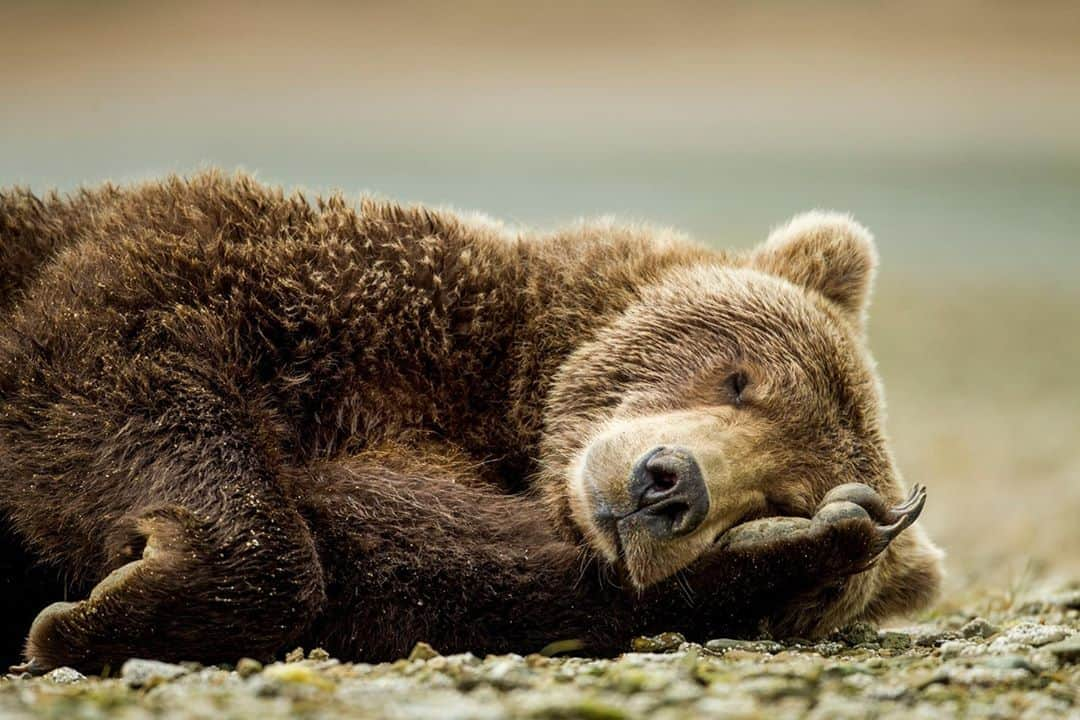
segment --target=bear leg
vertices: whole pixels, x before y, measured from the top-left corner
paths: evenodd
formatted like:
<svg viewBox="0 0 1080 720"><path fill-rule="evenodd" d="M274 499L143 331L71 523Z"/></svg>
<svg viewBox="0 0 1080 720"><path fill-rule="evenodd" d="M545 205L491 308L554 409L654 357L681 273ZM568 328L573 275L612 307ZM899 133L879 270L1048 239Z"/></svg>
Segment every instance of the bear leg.
<svg viewBox="0 0 1080 720"><path fill-rule="evenodd" d="M207 520L179 506L164 506L141 514L121 530L124 551L138 556L107 574L83 601L54 603L42 610L31 626L25 652L27 663L14 669L40 673L65 664L90 673L117 667L128 657L145 657L170 661L226 662L244 655L268 658L297 636L313 620L324 600L321 570L310 537L296 513L278 509L247 520L249 528Z"/></svg>
<svg viewBox="0 0 1080 720"><path fill-rule="evenodd" d="M872 488L849 486L820 505L813 518L789 517L764 518L739 525L721 536L714 548L678 578L690 607L670 602L677 589L663 585L651 590L644 602L654 628L683 630L693 637L754 634L763 627L780 636L818 636L861 616L874 592L879 565L893 566L892 545L905 539L901 533L919 517L926 502L925 490L917 486L905 501L890 508Z"/></svg>

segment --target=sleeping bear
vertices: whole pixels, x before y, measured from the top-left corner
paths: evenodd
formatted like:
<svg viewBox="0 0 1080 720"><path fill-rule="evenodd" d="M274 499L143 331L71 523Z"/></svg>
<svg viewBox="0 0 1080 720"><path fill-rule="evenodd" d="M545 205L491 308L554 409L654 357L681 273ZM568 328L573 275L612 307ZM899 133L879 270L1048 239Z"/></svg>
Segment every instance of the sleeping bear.
<svg viewBox="0 0 1080 720"><path fill-rule="evenodd" d="M529 653L563 639L589 653L618 653L636 635L672 630L700 640L723 635L820 636L852 620L876 620L927 605L941 582L941 554L914 522L926 501L922 487L906 490L883 434L883 395L865 339L866 310L877 257L870 234L845 215L812 213L796 217L751 252L729 254L697 245L670 231L597 222L545 235L508 229L488 220L392 203L289 195L245 176L207 174L40 197L20 188L0 193L0 578L3 584L3 651L34 673L65 665L93 672L135 656L214 663L273 656L294 645L321 646L342 659L373 661L399 657L421 639L444 651Z"/></svg>

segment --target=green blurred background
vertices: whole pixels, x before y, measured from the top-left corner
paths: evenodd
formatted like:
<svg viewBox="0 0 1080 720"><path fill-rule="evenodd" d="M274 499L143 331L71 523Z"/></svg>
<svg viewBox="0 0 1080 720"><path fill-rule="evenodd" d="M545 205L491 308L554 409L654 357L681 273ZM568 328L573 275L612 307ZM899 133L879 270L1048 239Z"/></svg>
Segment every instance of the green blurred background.
<svg viewBox="0 0 1080 720"><path fill-rule="evenodd" d="M1043 579L1080 574L1080 264L1080 3L965 1L954 2L576 3L431 2L353 3L0 2L0 184L66 189L103 180L127 181L208 166L248 169L269 182L481 210L514 223L546 227L599 213L679 227L705 242L746 247L794 212L817 207L850 211L877 234L883 262L870 332L890 399L889 431L906 478L928 484L932 497L923 521L948 551L952 590L1011 594Z"/></svg>

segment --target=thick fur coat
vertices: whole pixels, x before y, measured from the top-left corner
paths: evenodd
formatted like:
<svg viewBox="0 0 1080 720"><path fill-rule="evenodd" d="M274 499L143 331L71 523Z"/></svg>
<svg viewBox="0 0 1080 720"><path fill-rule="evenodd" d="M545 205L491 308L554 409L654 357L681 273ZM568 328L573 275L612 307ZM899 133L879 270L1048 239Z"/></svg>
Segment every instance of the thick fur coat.
<svg viewBox="0 0 1080 720"><path fill-rule="evenodd" d="M536 237L414 206L289 196L247 178L206 175L41 198L18 188L0 195L0 569L7 592L3 651L15 656L23 642L31 670L66 664L92 670L134 655L210 662L269 656L300 643L365 661L399 656L421 639L445 651L532 652L555 640L578 639L588 652L616 652L635 634L672 629L697 637L759 631L818 635L843 622L908 610L928 602L939 580L938 554L916 527L899 534L922 508L921 495L893 510L904 494L880 429L880 396L861 327L874 263L872 243L840 218L819 215L788 227L753 254L725 256L668 233L602 224ZM708 493L701 530L664 544L626 524L609 535L592 520L598 501L617 506L634 456L659 442L691 447Z"/></svg>

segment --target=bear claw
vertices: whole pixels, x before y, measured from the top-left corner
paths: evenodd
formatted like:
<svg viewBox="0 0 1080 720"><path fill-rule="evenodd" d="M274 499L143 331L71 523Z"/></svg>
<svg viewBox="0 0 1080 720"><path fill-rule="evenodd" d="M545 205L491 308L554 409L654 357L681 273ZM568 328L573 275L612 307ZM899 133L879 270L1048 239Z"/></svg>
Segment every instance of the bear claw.
<svg viewBox="0 0 1080 720"><path fill-rule="evenodd" d="M917 484L913 488L907 500L889 511L890 517L895 520L888 526L879 526L878 531L886 540L886 545L893 539L918 519L926 503L927 495L925 488Z"/></svg>
<svg viewBox="0 0 1080 720"><path fill-rule="evenodd" d="M901 504L890 508L879 494L871 487L862 483L845 483L830 490L818 505L818 513L829 505L839 502L848 502L862 507L872 519L883 525L891 525L902 522L914 511L912 522L917 518L925 502L926 492L925 487L919 484L914 485L908 496ZM899 529L907 527L910 522Z"/></svg>
<svg viewBox="0 0 1080 720"><path fill-rule="evenodd" d="M927 493L924 486L916 484L903 502L889 508L878 493L869 486L858 483L848 483L837 487L827 493L814 516L814 524L825 526L850 520L869 520L873 526L867 562L856 571L861 572L872 566L895 538L918 519L926 503Z"/></svg>
<svg viewBox="0 0 1080 720"><path fill-rule="evenodd" d="M9 667L9 672L13 674L20 675L24 673L28 673L35 677L43 675L50 669L40 663L35 658L31 658L26 661Z"/></svg>

